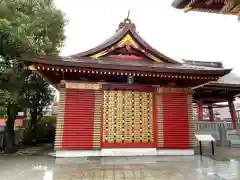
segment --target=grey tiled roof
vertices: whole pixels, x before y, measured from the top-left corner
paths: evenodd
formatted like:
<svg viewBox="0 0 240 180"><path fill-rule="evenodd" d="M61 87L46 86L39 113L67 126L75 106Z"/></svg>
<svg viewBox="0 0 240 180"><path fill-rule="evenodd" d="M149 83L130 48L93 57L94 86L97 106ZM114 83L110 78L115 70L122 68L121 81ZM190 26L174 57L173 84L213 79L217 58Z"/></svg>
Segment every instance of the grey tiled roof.
<svg viewBox="0 0 240 180"><path fill-rule="evenodd" d="M234 85L239 84L240 86L240 77L233 73L230 73L224 76L218 80L218 83L229 84L236 84Z"/></svg>
<svg viewBox="0 0 240 180"><path fill-rule="evenodd" d="M222 62L212 62L200 61L184 60L183 59L183 64L190 65L197 67L218 69L219 68L224 68ZM231 85L240 85L240 77L235 74L231 72L231 73L228 74L222 77L218 80L219 81L212 84L219 84L224 85L222 84Z"/></svg>

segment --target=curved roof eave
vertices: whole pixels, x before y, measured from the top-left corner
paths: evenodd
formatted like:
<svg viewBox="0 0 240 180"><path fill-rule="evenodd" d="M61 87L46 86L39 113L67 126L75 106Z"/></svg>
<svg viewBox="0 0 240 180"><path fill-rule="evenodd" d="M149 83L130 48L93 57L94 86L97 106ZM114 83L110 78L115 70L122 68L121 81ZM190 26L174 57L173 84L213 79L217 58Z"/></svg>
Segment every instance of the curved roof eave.
<svg viewBox="0 0 240 180"><path fill-rule="evenodd" d="M99 69L120 70L126 70L133 71L131 70L142 72L146 71L160 73L174 73L185 74L183 73L192 74L201 74L212 75L223 76L231 72L232 69L216 68L210 68L206 69L206 68L196 69L192 66L186 67L181 66L183 65L159 66L154 66L157 64L153 64L152 66L145 64L146 65L136 64L131 64L133 65L125 64L113 64L111 60L105 61L110 63L102 63L95 61L95 62L92 60L88 61L87 59L82 61L62 60L59 56L57 60L56 57L51 58L47 57L43 58L39 58L31 59L27 58L25 61L29 62L29 63L42 65L49 66L53 66L61 68L61 67L66 68L88 68Z"/></svg>

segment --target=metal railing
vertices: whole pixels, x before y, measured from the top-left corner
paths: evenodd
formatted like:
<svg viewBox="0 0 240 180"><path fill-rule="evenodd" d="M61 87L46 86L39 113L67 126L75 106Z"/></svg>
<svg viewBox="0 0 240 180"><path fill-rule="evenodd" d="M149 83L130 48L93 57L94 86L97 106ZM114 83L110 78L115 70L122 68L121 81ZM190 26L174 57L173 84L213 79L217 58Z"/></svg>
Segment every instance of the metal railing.
<svg viewBox="0 0 240 180"><path fill-rule="evenodd" d="M197 121L196 124L196 131L218 131L219 127L224 126L229 130L233 130L232 123L233 122L219 121L215 122L203 121ZM239 128L239 123L237 123L237 128Z"/></svg>

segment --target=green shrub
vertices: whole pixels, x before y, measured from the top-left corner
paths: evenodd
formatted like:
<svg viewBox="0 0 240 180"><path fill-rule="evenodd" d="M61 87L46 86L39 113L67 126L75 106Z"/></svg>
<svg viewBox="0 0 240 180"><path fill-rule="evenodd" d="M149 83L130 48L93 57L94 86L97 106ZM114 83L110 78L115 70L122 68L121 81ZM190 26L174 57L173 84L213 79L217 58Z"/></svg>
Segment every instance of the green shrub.
<svg viewBox="0 0 240 180"><path fill-rule="evenodd" d="M40 121L54 121L56 124L56 116L43 116Z"/></svg>
<svg viewBox="0 0 240 180"><path fill-rule="evenodd" d="M52 116L45 116L37 123L36 130L36 138L37 142L54 142L55 136L56 121L56 117Z"/></svg>
<svg viewBox="0 0 240 180"><path fill-rule="evenodd" d="M25 131L24 138L24 144L34 144L50 142L54 142L55 137L56 121L56 117L54 116L45 116L40 119L42 120L39 120L36 126L36 129L34 130L30 128L29 128Z"/></svg>

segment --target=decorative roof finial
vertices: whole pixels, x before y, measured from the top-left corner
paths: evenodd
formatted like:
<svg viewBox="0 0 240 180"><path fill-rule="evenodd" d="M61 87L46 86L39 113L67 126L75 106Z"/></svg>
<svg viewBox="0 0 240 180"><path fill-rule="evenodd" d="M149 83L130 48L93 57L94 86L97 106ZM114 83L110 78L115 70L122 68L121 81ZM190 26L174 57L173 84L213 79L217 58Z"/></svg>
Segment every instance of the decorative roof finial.
<svg viewBox="0 0 240 180"><path fill-rule="evenodd" d="M131 20L129 18L130 14L130 10L128 10L128 14L126 18L124 19L124 23L131 23Z"/></svg>
<svg viewBox="0 0 240 180"><path fill-rule="evenodd" d="M129 18L130 14L130 10L128 10L128 12L127 16L124 20L124 21L119 24L117 32L120 28L121 29L125 27L130 27L131 26L135 31L135 24L133 24Z"/></svg>

